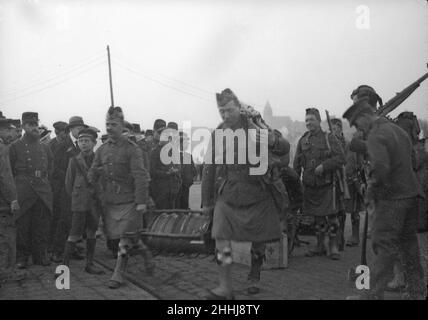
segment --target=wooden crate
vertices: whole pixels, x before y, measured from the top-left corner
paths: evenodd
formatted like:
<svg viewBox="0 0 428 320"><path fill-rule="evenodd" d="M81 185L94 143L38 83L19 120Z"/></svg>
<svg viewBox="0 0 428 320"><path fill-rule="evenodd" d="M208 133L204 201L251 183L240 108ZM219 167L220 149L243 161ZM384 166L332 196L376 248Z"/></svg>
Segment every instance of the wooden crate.
<svg viewBox="0 0 428 320"><path fill-rule="evenodd" d="M283 233L280 240L276 242L266 244L266 252L265 250L266 259L262 267L265 270L272 269L287 268L288 264L288 250L287 235ZM243 242L231 241L232 253L233 262L243 264L249 266L251 265L251 242Z"/></svg>

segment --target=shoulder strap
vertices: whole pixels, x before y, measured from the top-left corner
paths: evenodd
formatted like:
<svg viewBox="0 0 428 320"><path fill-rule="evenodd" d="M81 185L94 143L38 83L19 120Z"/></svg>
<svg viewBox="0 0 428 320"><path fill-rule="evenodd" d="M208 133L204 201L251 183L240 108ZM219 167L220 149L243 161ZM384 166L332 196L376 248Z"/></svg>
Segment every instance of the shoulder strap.
<svg viewBox="0 0 428 320"><path fill-rule="evenodd" d="M84 171L77 159L76 157L72 157L72 161L75 165L80 173L83 177L86 184L89 186L90 184L88 180L87 176Z"/></svg>
<svg viewBox="0 0 428 320"><path fill-rule="evenodd" d="M331 152L331 146L329 140L329 134L331 133L327 132L326 131L325 135L327 147L330 152Z"/></svg>

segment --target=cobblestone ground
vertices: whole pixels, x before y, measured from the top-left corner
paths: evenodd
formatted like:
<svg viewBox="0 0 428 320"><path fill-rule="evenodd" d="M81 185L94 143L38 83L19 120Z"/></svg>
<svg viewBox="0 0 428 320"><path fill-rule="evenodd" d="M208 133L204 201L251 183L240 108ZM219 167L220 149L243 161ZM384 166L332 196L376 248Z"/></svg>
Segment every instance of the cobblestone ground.
<svg viewBox="0 0 428 320"><path fill-rule="evenodd" d="M266 270L262 271L262 278L260 284L261 292L256 295L247 295L246 290L246 277L250 268L235 263L233 273L235 295L237 299L313 299L317 300L328 299L344 299L348 295L354 295L359 293L354 284L347 280L348 270L360 264L360 247L346 248L340 261L333 261L325 257L319 257L309 258L304 256L305 252L314 244L314 239L310 237L301 237L301 240L308 241L310 245L303 244L295 249L286 269ZM216 263L213 256L185 257L159 255L154 258L156 265L156 272L154 276L148 276L145 272L142 259L138 256L131 258L129 265L129 275L133 281L137 281L151 292L155 293L162 299L202 299L208 288L215 288L217 281ZM97 255L98 261L112 269L115 261L105 249L105 245L99 245ZM192 209L200 209L199 185L193 185L190 196ZM387 292L386 299L400 299L400 294ZM371 258L370 241L368 241L368 259L370 264ZM350 232L350 222L348 218L346 230L348 236ZM421 247L427 248L427 240ZM428 238L425 233L424 239Z"/></svg>
<svg viewBox="0 0 428 320"><path fill-rule="evenodd" d="M105 275L90 275L84 271L84 261L72 261L70 267L71 271L70 276L70 290L59 290L56 286L56 282L54 278L55 266L44 267L38 266L30 266L27 271L25 279L21 281L8 281L1 283L0 292L0 300L99 300L151 300L156 298L145 290L129 282L121 288L114 290L107 288L106 283L110 274L110 270L103 268L106 273Z"/></svg>
<svg viewBox="0 0 428 320"><path fill-rule="evenodd" d="M126 286L116 290L111 290L106 287L106 283L111 275L115 262L111 254L106 248L105 242L101 239L97 243L96 261L98 265L103 267L107 274L98 276L88 275L83 271L84 261L72 261L71 270L71 290L57 290L53 276L54 266L44 268L40 267L31 267L28 279L20 283L16 282L4 283L0 291L0 299L156 299L174 299L197 300L203 298L207 288L215 288L217 281L216 265L213 255L207 256L173 256L159 255L155 256L156 270L154 275L150 276L145 272L143 260L140 256L133 257L129 260ZM347 280L348 270L360 264L360 247L346 248L340 261L333 261L325 257L308 258L303 255L314 243L314 238L301 236L301 240L308 241L310 245L303 244L295 249L289 261L288 269L263 270L260 284L261 292L256 295L248 295L246 291L246 278L249 268L243 265L235 264L233 269L234 291L237 299L263 300L302 299L324 300L329 299L343 299L348 295L358 294L355 284ZM199 185L194 185L191 190L191 205L194 210L200 207ZM421 248L424 258L424 267L427 267L428 253L427 234L419 235ZM401 294L393 293L387 293L386 299L399 299ZM372 259L370 245L368 240L368 256L369 264ZM347 235L351 232L348 224L346 228Z"/></svg>

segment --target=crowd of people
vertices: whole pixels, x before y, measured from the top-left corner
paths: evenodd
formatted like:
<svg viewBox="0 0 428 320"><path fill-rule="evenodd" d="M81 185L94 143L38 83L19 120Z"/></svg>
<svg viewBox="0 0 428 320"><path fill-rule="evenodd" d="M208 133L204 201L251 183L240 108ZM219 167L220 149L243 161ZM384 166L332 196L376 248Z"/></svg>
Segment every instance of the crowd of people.
<svg viewBox="0 0 428 320"><path fill-rule="evenodd" d="M85 260L78 242L86 240L86 272L93 274L103 273L93 264L98 229L105 234L108 247L118 259L108 286L113 289L121 286L129 257L136 251L142 254L149 274L155 270L150 250L139 237L139 231L150 224L145 213L153 209L189 209L189 190L197 175L201 177L202 212L211 217L211 235L215 242L215 255L219 273L219 286L207 292L207 299L234 299L231 272L233 262L231 241L251 241L251 265L248 277L250 293L257 293L267 243L278 240L285 231L293 241L298 213L313 217L317 245L306 253L307 257L322 256L338 261L345 246L358 246L360 242L360 213L368 208L374 212L371 223L371 239L375 259L371 267L370 290L359 298L382 299L385 290L404 286L407 299L426 299L426 287L416 233L427 229L428 155L415 116L410 112L402 112L395 121L376 115L380 98L372 87L362 85L351 93L352 105L342 116L357 129L352 141L346 141L342 132L342 119L331 119L329 133L321 129L321 118L318 108L307 108L305 116L307 131L299 140L294 159L290 159L290 144L280 132L272 129L253 113L249 115L237 97L229 88L217 94L217 105L222 121L216 130L233 130L268 129L267 145L269 164L265 175L250 175L250 162L219 163L211 161L204 163L201 174L193 162L186 164L183 159L186 155L189 138L179 128L177 123L157 119L150 130L142 131L139 124L128 123L121 107L109 107L106 117L106 135L101 136L102 144L95 150L100 130L88 125L78 116L54 123L55 138L50 140L50 129L40 125L37 112L24 112L20 121L0 115L0 206L16 224L16 268L26 269L31 256L32 263L44 266L54 263L69 265L71 259ZM161 155L164 147L171 144L179 151L180 160L166 164ZM347 212L351 216L352 234L346 241L344 231ZM224 148L224 159L231 150L236 161L241 150L237 144ZM168 139L160 139L165 130L171 133ZM212 134L210 148L218 146ZM262 144L259 133L255 141Z"/></svg>

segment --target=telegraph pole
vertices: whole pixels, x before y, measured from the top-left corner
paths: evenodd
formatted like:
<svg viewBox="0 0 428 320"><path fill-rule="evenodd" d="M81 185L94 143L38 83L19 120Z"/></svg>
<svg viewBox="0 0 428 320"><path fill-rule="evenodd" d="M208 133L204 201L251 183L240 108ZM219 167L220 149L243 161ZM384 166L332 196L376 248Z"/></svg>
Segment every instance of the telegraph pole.
<svg viewBox="0 0 428 320"><path fill-rule="evenodd" d="M110 54L110 49L108 44L107 46L108 63L109 71L109 76L110 90L111 102L111 106L114 106L113 90L112 77L111 65Z"/></svg>

